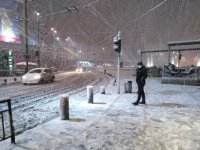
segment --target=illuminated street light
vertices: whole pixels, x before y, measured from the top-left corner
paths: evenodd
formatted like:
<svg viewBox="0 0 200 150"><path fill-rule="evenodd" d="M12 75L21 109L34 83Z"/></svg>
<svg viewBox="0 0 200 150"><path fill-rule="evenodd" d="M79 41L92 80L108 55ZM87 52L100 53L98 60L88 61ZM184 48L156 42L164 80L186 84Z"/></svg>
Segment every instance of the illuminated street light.
<svg viewBox="0 0 200 150"><path fill-rule="evenodd" d="M51 31L54 31L54 28L51 28Z"/></svg>
<svg viewBox="0 0 200 150"><path fill-rule="evenodd" d="M105 50L104 46L102 49Z"/></svg>
<svg viewBox="0 0 200 150"><path fill-rule="evenodd" d="M60 38L58 37L56 37L56 40L60 40Z"/></svg>

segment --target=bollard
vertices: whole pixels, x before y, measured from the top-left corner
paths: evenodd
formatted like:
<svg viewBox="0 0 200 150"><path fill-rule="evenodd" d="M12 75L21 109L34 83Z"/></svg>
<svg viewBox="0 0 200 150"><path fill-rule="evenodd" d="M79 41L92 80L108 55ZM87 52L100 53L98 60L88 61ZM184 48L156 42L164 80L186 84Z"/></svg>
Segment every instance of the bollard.
<svg viewBox="0 0 200 150"><path fill-rule="evenodd" d="M63 95L60 95L60 116L61 120L69 120L69 95L67 94Z"/></svg>
<svg viewBox="0 0 200 150"><path fill-rule="evenodd" d="M105 94L105 86L101 86L100 88L100 92L101 94Z"/></svg>
<svg viewBox="0 0 200 150"><path fill-rule="evenodd" d="M93 86L87 86L87 97L88 103L93 103Z"/></svg>

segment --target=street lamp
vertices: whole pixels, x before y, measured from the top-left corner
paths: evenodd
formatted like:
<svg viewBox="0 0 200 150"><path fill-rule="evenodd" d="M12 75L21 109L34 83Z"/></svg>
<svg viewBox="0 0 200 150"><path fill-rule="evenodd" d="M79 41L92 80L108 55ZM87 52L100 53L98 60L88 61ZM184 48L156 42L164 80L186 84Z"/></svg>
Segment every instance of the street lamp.
<svg viewBox="0 0 200 150"><path fill-rule="evenodd" d="M39 24L39 19L40 13L36 11L35 12L35 13L37 17L37 50L35 54L37 58L37 62L39 67L40 67L40 40L39 42L40 38L39 40L40 33Z"/></svg>

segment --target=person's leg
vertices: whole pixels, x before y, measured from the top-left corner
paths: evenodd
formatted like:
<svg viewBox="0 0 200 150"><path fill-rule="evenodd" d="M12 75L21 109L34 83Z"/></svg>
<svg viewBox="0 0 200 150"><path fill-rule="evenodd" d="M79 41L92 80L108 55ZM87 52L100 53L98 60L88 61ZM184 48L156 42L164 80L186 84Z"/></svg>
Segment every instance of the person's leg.
<svg viewBox="0 0 200 150"><path fill-rule="evenodd" d="M141 98L142 94L142 89L141 85L138 84L138 96L137 101L132 104L137 105L138 105L139 102Z"/></svg>
<svg viewBox="0 0 200 150"><path fill-rule="evenodd" d="M141 86L141 92L142 100L141 104L145 104L146 103L145 98L144 86L145 84Z"/></svg>

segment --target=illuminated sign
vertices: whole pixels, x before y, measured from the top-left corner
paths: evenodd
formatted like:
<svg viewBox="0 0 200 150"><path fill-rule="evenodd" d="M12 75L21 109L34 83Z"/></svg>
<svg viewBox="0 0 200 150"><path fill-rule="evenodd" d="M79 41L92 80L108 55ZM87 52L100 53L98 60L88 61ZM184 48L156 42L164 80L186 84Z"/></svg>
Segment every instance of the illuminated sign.
<svg viewBox="0 0 200 150"><path fill-rule="evenodd" d="M4 8L0 8L0 41L15 43L20 43L20 39L18 35L17 37L17 31L16 26L13 22L10 16L9 15L10 12L14 12L12 10L8 10Z"/></svg>

